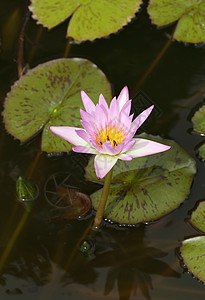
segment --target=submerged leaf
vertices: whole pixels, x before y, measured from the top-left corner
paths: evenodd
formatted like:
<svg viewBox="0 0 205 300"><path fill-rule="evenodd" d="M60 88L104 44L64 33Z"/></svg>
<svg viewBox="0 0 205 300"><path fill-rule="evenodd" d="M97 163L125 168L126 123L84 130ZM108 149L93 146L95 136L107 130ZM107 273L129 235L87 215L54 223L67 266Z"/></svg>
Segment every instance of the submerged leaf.
<svg viewBox="0 0 205 300"><path fill-rule="evenodd" d="M86 214L90 210L91 206L91 201L89 196L85 194L78 191L76 187L71 185L72 181L72 177L70 173L65 172L60 173L62 172L51 175L45 184L44 193L45 197L50 206L54 209L50 213L50 218L65 219L75 219Z"/></svg>
<svg viewBox="0 0 205 300"><path fill-rule="evenodd" d="M33 14L33 18L37 20L37 22L49 28L54 27L65 20L66 18L71 17L68 28L67 35L78 41L91 40L105 36L118 31L122 27L128 23L135 15L135 13L139 10L142 0L126 0L128 1L120 0L100 0L96 1L82 0L32 0L31 2L30 9Z"/></svg>
<svg viewBox="0 0 205 300"><path fill-rule="evenodd" d="M16 182L16 186L17 198L22 201L33 200L35 198L36 198L38 192L36 186L29 180L23 177L19 176L19 177Z"/></svg>
<svg viewBox="0 0 205 300"><path fill-rule="evenodd" d="M91 201L89 196L83 193L79 192L75 190L65 188L65 187L60 186L57 188L56 199L55 205L53 202L52 205L53 206L57 209L52 211L50 216L51 218L66 219L76 219L84 215L90 210L91 206ZM65 207L62 211L62 207L59 206L59 203L64 203Z"/></svg>
<svg viewBox="0 0 205 300"><path fill-rule="evenodd" d="M26 178L19 176L16 182L16 187L17 199L24 205L25 209L29 212L31 211L33 207L34 201L38 196L39 192L37 186L32 183L31 181Z"/></svg>
<svg viewBox="0 0 205 300"><path fill-rule="evenodd" d="M189 273L190 272L196 277L202 281L205 282L205 236L200 236L192 238L183 241L181 249L180 249L183 260L188 269Z"/></svg>
<svg viewBox="0 0 205 300"><path fill-rule="evenodd" d="M205 105L203 105L199 110L195 112L194 116L192 118L193 125L194 131L200 134L204 134L205 136Z"/></svg>
<svg viewBox="0 0 205 300"><path fill-rule="evenodd" d="M132 224L156 220L177 208L188 196L193 177L196 171L195 162L181 147L174 142L169 140L164 140L161 138L143 134L138 137L145 138L172 146L170 150L159 154L134 159L130 162L127 162L118 160L113 170L113 178L110 188L108 200L104 212L104 217L119 223ZM96 177L93 165L93 160L91 160L86 168L86 179L96 181ZM91 196L92 204L96 210L98 206L100 197L102 191L100 190Z"/></svg>
<svg viewBox="0 0 205 300"><path fill-rule="evenodd" d="M3 113L5 126L9 133L21 141L24 141L31 137L43 128L42 143L42 150L48 152L68 152L73 146L61 138L55 135L49 130L49 126L61 126L63 125L80 127L80 108L83 108L80 92L82 89L92 98L95 103L98 101L99 91L103 93L106 99L111 100L111 88L104 74L94 64L87 60L83 59L57 59L37 66L19 79L12 88L5 101L5 108Z"/></svg>
<svg viewBox="0 0 205 300"><path fill-rule="evenodd" d="M191 219L191 223L200 230L205 233L205 201L202 201L197 208L192 214Z"/></svg>
<svg viewBox="0 0 205 300"><path fill-rule="evenodd" d="M164 26L178 20L178 22L173 37L177 40L185 42L196 43L205 42L205 0L174 0L176 1L168 0L150 0L148 8L148 12L151 18L152 22L158 26Z"/></svg>

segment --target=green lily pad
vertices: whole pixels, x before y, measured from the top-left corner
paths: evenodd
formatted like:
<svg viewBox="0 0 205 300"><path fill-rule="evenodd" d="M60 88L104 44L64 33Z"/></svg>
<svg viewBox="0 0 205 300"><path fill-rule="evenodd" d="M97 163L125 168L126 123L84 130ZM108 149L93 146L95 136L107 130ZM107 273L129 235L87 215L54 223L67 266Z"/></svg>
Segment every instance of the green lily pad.
<svg viewBox="0 0 205 300"><path fill-rule="evenodd" d="M124 224L133 224L152 221L158 219L176 209L188 196L193 177L196 171L195 162L180 146L173 141L163 139L159 137L143 134L138 137L145 138L169 145L171 145L171 149L162 153L134 159L130 162L118 161L113 170L113 177L110 188L109 194L104 213L104 217L116 222ZM86 168L86 174L85 176L87 180L97 181L94 169L93 158ZM97 209L102 190L99 190L91 196L91 198L94 208Z"/></svg>
<svg viewBox="0 0 205 300"><path fill-rule="evenodd" d="M197 237L191 238L184 241L183 241L181 249L181 254L183 258L184 262L188 269L188 271L192 273L195 277L204 282L205 282L205 236L199 236Z"/></svg>
<svg viewBox="0 0 205 300"><path fill-rule="evenodd" d="M199 156L203 159L201 160L205 160L205 144L201 145L203 146L200 146L198 150L199 150Z"/></svg>
<svg viewBox="0 0 205 300"><path fill-rule="evenodd" d="M41 147L43 151L49 152L66 152L72 149L72 145L61 138L55 135L49 130L49 126L71 126L82 127L80 121L80 108L84 108L81 98L80 91L84 90L96 104L98 102L99 94L102 93L108 102L111 100L111 87L104 74L94 64L86 59L75 59L58 59L39 65L35 68L29 71L16 82L7 96L5 102L3 115L6 128L9 133L22 142L26 140L34 135L43 128L42 143Z"/></svg>
<svg viewBox="0 0 205 300"><path fill-rule="evenodd" d="M204 105L196 112L195 112L194 116L192 118L193 125L194 131L200 134L204 134L205 136L205 105Z"/></svg>
<svg viewBox="0 0 205 300"><path fill-rule="evenodd" d="M192 214L191 218L191 222L194 226L200 230L205 233L205 201L202 201L197 208Z"/></svg>
<svg viewBox="0 0 205 300"><path fill-rule="evenodd" d="M196 43L205 42L205 0L174 0L176 1L168 0L150 0L148 8L148 12L150 16L153 23L158 26L164 26L169 24L178 20L178 21L173 37L177 40L185 42Z"/></svg>
<svg viewBox="0 0 205 300"><path fill-rule="evenodd" d="M130 21L135 15L135 13L139 10L142 0L112 0L114 1L106 0L100 0L96 1L86 0L31 0L30 11L31 9L33 18L37 20L37 22L49 28L49 29L54 27L69 17L71 17L69 24L67 35L78 41L91 40L105 36L110 34L116 32Z"/></svg>

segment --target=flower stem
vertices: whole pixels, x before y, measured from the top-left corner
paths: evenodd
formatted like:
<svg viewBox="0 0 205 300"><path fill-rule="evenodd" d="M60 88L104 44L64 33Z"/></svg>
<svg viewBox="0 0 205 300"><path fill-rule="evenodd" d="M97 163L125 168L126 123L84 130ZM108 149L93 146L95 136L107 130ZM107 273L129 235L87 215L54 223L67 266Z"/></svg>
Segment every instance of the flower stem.
<svg viewBox="0 0 205 300"><path fill-rule="evenodd" d="M110 185L112 177L112 175L113 167L107 174L105 178L105 180L102 193L101 196L100 202L98 207L96 215L94 221L94 227L97 228L100 226L103 216L105 206L107 201L109 190Z"/></svg>

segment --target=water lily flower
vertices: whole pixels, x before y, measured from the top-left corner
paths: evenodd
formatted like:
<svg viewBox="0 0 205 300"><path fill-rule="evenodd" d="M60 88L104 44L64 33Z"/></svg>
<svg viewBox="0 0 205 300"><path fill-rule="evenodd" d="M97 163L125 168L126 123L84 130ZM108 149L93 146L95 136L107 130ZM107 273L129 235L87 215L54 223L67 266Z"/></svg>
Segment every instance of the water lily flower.
<svg viewBox="0 0 205 300"><path fill-rule="evenodd" d="M128 161L130 161L134 158L155 154L170 149L170 146L166 145L142 138L133 138L137 130L149 116L154 107L154 104L141 113L133 120L133 114L130 116L131 104L131 100L129 100L129 95L128 88L124 86L118 98L114 97L111 102L109 107L102 94L99 97L99 103L95 105L85 92L81 90L81 95L85 110L80 110L82 120L81 121L83 128L63 126L51 126L50 130L55 134L75 145L76 146L71 149L76 152L95 154L94 167L98 178L102 178L110 171L117 161L118 159Z"/></svg>

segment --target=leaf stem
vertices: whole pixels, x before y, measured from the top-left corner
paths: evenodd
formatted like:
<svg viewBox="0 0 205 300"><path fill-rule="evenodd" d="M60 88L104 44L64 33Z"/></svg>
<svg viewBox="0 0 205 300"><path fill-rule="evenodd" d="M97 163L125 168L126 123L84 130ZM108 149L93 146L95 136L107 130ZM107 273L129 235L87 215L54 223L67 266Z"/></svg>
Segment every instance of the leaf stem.
<svg viewBox="0 0 205 300"><path fill-rule="evenodd" d="M100 202L98 207L96 215L94 221L94 227L97 228L99 227L102 221L104 210L107 200L109 191L110 183L111 183L113 167L107 174L105 178L105 180L102 193L101 196Z"/></svg>
<svg viewBox="0 0 205 300"><path fill-rule="evenodd" d="M22 26L19 37L18 42L18 51L17 55L18 73L18 77L20 78L23 74L24 67L23 66L23 48L25 32L26 25L29 19L30 13L28 9L27 9L25 13L25 15L23 21Z"/></svg>

